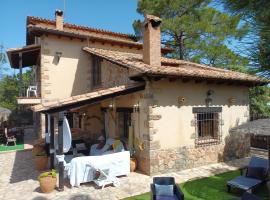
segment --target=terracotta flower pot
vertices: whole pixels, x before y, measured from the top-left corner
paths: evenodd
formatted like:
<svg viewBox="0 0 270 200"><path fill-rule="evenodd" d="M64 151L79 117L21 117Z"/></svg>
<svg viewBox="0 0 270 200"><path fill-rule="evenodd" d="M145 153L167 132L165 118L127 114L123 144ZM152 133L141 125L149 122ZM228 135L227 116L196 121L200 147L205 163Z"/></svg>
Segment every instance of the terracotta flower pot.
<svg viewBox="0 0 270 200"><path fill-rule="evenodd" d="M35 156L35 161L36 169L40 171L43 171L47 169L48 163L48 157L46 156Z"/></svg>
<svg viewBox="0 0 270 200"><path fill-rule="evenodd" d="M41 177L39 181L40 183L40 187L42 192L44 193L48 193L52 192L55 188L56 186L57 178L50 176L46 176L48 177Z"/></svg>
<svg viewBox="0 0 270 200"><path fill-rule="evenodd" d="M44 151L44 147L40 145L36 145L34 146L33 147L32 151L33 155L34 155L38 154Z"/></svg>
<svg viewBox="0 0 270 200"><path fill-rule="evenodd" d="M130 171L133 172L137 169L137 159L135 158L130 158Z"/></svg>

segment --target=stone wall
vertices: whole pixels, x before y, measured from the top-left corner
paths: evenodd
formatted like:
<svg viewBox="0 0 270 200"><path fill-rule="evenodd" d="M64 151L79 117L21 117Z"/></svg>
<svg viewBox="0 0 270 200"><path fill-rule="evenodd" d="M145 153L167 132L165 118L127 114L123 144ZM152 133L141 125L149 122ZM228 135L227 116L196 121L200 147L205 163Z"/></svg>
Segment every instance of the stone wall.
<svg viewBox="0 0 270 200"><path fill-rule="evenodd" d="M231 134L224 139L225 143L220 144L216 145L196 147L194 146L185 146L173 149L159 149L158 141L152 142L153 146L150 149L150 175L162 173L171 172L192 168L214 163L226 161L238 158L249 156L250 142L249 136L238 134Z"/></svg>

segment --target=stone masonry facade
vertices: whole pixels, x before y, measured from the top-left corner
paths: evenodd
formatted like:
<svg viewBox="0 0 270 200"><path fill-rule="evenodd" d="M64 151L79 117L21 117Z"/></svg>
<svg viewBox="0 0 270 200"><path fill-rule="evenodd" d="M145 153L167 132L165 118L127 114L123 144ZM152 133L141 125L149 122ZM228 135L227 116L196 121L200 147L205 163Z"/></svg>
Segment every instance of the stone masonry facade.
<svg viewBox="0 0 270 200"><path fill-rule="evenodd" d="M224 143L216 145L204 146L194 147L196 146L186 146L173 149L159 149L158 141L150 142L154 145L150 148L150 173L151 175L176 171L193 168L215 163L222 162L245 157L249 155L250 145L250 140L248 136L235 133L237 134L230 134L230 136L226 137Z"/></svg>
<svg viewBox="0 0 270 200"><path fill-rule="evenodd" d="M250 139L247 135L234 132L229 133L222 141L221 143L212 145L210 144L202 146L195 146L195 140L194 142L194 146L186 146L170 149L162 149L159 141L153 139L157 131L154 127L154 122L159 120L163 117L155 113L154 111L158 104L158 101L156 100L151 92L151 83L147 83L145 91L141 98L144 100L144 108L142 111L145 116L144 119L144 128L143 141L145 145L145 149L136 154L140 170L149 175L161 174L183 170L220 162L229 161L235 159L243 158L249 155L250 147Z"/></svg>

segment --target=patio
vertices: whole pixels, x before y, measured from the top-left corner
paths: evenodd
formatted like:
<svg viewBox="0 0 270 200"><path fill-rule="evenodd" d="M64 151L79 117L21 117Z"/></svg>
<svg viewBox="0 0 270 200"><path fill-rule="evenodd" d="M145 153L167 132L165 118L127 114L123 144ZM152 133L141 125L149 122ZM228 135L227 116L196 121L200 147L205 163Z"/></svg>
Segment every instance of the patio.
<svg viewBox="0 0 270 200"><path fill-rule="evenodd" d="M42 194L39 188L39 184L37 179L39 172L35 170L32 156L32 152L28 150L14 152L4 153L0 153L0 171L5 173L0 173L0 182L1 186L0 191L0 199L25 199L44 200L51 199L49 200L68 199L72 200L87 199L87 200L94 199L96 200L101 199L106 200L120 199L144 193L149 191L149 185L153 178L139 173L132 173L127 177L121 177L120 179L121 187L106 187L102 190L95 187L94 184L84 184L78 188L74 187L72 189L66 185L64 192L55 191L49 194ZM185 182L188 180L211 176L217 174L237 169L247 164L249 158L236 160L226 163L220 163L182 171L174 173L164 174L164 176L173 176L176 178L176 182L181 183Z"/></svg>

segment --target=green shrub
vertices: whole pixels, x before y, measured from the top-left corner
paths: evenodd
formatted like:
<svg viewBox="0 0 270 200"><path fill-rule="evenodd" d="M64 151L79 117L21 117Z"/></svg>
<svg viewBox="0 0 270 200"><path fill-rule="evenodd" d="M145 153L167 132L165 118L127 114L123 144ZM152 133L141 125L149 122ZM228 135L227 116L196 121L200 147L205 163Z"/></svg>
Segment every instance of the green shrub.
<svg viewBox="0 0 270 200"><path fill-rule="evenodd" d="M52 169L51 171L41 173L38 178L38 180L39 182L41 178L46 177L51 177L56 178L57 174L56 170Z"/></svg>

